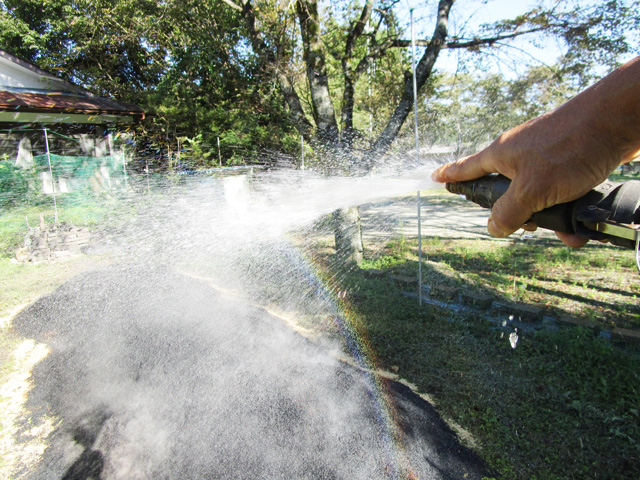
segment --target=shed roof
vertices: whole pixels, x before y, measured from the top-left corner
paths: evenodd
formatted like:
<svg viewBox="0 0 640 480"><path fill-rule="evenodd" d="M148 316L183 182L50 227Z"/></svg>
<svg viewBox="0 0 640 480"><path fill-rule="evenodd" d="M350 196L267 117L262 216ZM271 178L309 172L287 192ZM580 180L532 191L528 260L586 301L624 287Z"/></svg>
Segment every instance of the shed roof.
<svg viewBox="0 0 640 480"><path fill-rule="evenodd" d="M129 123L145 118L144 110L138 106L103 97L99 97L84 89L59 78L26 61L0 50L0 122L14 123L79 123L84 124Z"/></svg>
<svg viewBox="0 0 640 480"><path fill-rule="evenodd" d="M53 112L98 113L112 113L136 115L144 115L143 109L135 105L125 103L102 97L94 97L75 95L56 93L22 93L7 91L0 91L0 110L9 110L28 109L32 111Z"/></svg>

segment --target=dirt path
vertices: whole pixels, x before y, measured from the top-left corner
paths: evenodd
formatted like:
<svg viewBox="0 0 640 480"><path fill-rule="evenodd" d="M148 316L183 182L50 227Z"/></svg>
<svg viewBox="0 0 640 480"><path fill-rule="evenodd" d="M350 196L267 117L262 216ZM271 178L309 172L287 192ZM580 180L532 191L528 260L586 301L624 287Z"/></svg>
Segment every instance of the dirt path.
<svg viewBox="0 0 640 480"><path fill-rule="evenodd" d="M26 410L18 412L15 424L16 438L39 443L29 465L16 463L15 478L258 478L384 478L391 470L401 477L481 479L490 474L481 459L461 444L431 406L399 382L384 383L389 395L377 401L378 392L366 372L334 359L322 348L309 343L277 319L241 300L226 297L211 288L208 282L174 272L164 265L115 265L77 276L49 295L38 300L14 319L14 330L44 350L31 374L31 391L25 392ZM387 423L377 404L394 412L394 424ZM400 447L388 443L391 435Z"/></svg>
<svg viewBox="0 0 640 480"><path fill-rule="evenodd" d="M489 211L456 195L451 194L442 189L426 191L421 194L421 233L423 238L436 237L440 239L469 238L480 238L487 239L492 238L488 233L486 227ZM400 235L415 238L418 234L417 201L416 195L410 195L387 199L383 201L360 206L364 242L376 242L385 241ZM534 235L555 237L551 231L539 230Z"/></svg>

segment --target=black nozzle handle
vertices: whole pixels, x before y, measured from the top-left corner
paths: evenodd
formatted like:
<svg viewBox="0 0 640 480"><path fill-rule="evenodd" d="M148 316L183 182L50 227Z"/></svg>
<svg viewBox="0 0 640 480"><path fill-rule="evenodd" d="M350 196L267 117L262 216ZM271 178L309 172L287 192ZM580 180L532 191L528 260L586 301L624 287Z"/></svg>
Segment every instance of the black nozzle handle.
<svg viewBox="0 0 640 480"><path fill-rule="evenodd" d="M617 182L605 181L583 196L573 201L556 205L533 214L529 221L533 222L539 227L560 232L575 234L587 239L608 240L613 244L630 248L636 248L636 241L601 231L593 226L605 221L620 225L640 225L640 181ZM446 183L447 191L463 195L469 200L485 208L492 208L495 203L509 188L511 180L500 174L490 174L477 179L462 182Z"/></svg>
<svg viewBox="0 0 640 480"><path fill-rule="evenodd" d="M506 192L510 185L511 180L504 176L499 174L490 174L477 179L468 181L447 183L445 188L452 193L463 195L469 200L485 208L491 209L499 198ZM573 202L564 204L560 204L533 214L529 221L536 223L539 227L556 231L567 233L575 233L572 220Z"/></svg>

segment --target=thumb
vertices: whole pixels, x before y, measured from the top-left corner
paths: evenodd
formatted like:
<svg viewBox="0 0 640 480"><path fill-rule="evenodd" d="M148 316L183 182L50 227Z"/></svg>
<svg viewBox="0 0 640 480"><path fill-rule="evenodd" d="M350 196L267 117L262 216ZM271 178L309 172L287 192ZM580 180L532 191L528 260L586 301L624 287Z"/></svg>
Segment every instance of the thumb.
<svg viewBox="0 0 640 480"><path fill-rule="evenodd" d="M454 182L475 179L495 170L485 168L484 161L484 154L481 152L476 154L458 159L458 160L444 165L435 170L432 174L432 179L437 182Z"/></svg>
<svg viewBox="0 0 640 480"><path fill-rule="evenodd" d="M491 235L499 238L506 237L520 228L530 219L535 210L527 203L523 201L523 196L519 194L518 188L514 181L507 190L495 203L492 209L487 228Z"/></svg>

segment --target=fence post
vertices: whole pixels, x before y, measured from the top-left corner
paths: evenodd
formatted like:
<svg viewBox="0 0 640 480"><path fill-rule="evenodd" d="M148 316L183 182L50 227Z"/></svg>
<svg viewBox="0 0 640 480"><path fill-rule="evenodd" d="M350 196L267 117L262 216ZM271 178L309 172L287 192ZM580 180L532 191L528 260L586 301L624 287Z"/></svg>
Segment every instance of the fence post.
<svg viewBox="0 0 640 480"><path fill-rule="evenodd" d="M55 183L52 171L51 160L50 150L49 146L47 130L43 128L45 139L46 151L48 162L49 172L51 177L52 185L52 194L54 205L54 223L58 224L58 215L56 198L55 193Z"/></svg>
<svg viewBox="0 0 640 480"><path fill-rule="evenodd" d="M414 126L416 157L418 161L419 151L418 118L417 103L417 86L415 60L415 44L413 18L413 9L410 9L411 33L411 39L412 51L411 58L413 81L414 113ZM420 189L417 192L417 210L418 232L418 301L420 306L422 306L422 249L421 226L421 198Z"/></svg>
<svg viewBox="0 0 640 480"><path fill-rule="evenodd" d="M121 150L124 177L125 187L126 189L128 186L128 182L126 166L126 159L124 150Z"/></svg>

